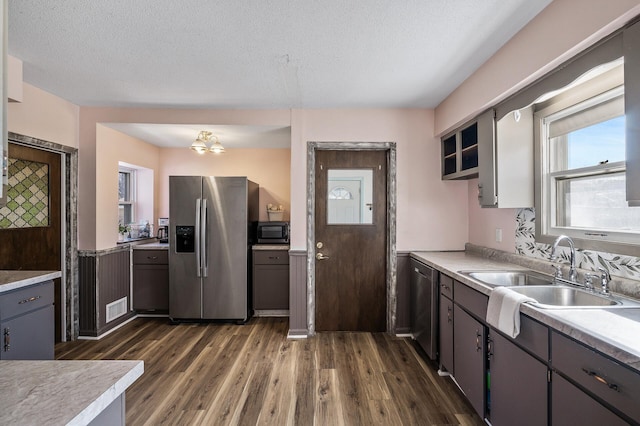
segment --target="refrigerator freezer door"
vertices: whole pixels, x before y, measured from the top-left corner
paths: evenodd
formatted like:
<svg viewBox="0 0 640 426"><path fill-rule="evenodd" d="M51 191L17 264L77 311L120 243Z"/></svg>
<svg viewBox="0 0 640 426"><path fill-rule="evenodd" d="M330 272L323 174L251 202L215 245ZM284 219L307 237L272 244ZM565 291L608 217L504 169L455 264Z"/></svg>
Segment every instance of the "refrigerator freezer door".
<svg viewBox="0 0 640 426"><path fill-rule="evenodd" d="M196 212L196 204L198 199L202 198L202 177L176 176L170 176L170 219L169 276L170 287L169 300L169 314L172 319L197 319L202 318L202 292L201 279L198 275L199 260L196 254L198 244L194 244L194 249L190 251L177 251L176 243L181 240L176 236L177 229L195 229L197 217ZM193 237L197 239L197 233Z"/></svg>
<svg viewBox="0 0 640 426"><path fill-rule="evenodd" d="M223 319L244 320L248 318L248 221L247 193L248 189L248 180L242 177L203 177L203 204L206 199L207 213L203 218L207 232L203 250L206 254L203 264L207 265L207 273L203 280L202 290L203 294L203 319Z"/></svg>

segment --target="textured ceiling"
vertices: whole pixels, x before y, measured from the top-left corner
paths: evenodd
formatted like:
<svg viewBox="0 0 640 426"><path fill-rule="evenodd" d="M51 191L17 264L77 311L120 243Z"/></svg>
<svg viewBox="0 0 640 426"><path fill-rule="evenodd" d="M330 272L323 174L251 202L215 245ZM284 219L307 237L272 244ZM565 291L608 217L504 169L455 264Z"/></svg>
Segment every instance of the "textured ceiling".
<svg viewBox="0 0 640 426"><path fill-rule="evenodd" d="M333 108L434 107L552 0L183 0L58 0L13 0L9 2L9 53L23 61L24 81L80 106L203 108ZM212 122L197 126L108 123L109 127L159 146L172 147L189 146L200 130L211 130L227 148L281 147L290 145L290 129L265 126L212 126Z"/></svg>
<svg viewBox="0 0 640 426"><path fill-rule="evenodd" d="M9 53L24 62L24 81L79 105L205 108L283 108L434 107L552 0L183 0L57 0L11 0L9 4Z"/></svg>

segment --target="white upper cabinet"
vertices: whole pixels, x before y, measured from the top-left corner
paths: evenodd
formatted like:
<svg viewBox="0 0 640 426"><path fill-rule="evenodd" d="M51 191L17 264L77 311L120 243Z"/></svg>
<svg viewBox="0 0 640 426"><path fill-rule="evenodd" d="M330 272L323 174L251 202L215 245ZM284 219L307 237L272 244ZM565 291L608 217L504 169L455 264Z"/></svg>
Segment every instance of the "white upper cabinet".
<svg viewBox="0 0 640 426"><path fill-rule="evenodd" d="M478 196L479 204L483 207L512 208L532 207L534 202L534 175L533 110L530 106L507 114L496 122L494 110L487 111L478 118L479 147L478 152Z"/></svg>

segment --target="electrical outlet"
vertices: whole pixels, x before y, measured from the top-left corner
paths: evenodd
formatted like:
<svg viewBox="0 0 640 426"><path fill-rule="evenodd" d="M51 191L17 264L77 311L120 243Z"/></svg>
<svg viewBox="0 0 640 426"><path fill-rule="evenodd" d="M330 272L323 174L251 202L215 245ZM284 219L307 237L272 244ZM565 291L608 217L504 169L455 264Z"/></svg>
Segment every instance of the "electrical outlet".
<svg viewBox="0 0 640 426"><path fill-rule="evenodd" d="M498 242L502 242L502 229L500 228L496 228L495 231L495 241Z"/></svg>

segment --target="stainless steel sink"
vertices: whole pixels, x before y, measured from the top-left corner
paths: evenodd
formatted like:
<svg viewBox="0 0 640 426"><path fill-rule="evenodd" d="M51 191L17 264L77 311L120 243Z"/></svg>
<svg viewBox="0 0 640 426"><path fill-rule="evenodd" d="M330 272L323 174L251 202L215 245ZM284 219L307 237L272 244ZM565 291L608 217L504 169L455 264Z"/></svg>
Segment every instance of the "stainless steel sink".
<svg viewBox="0 0 640 426"><path fill-rule="evenodd" d="M606 296L593 293L577 288L562 286L532 286L528 287L515 287L511 290L530 297L537 301L536 305L542 308L582 308L595 307L599 308L616 306L624 304L623 302Z"/></svg>
<svg viewBox="0 0 640 426"><path fill-rule="evenodd" d="M553 284L553 277L527 270L496 270L494 271L459 271L463 274L490 286L536 286L549 285Z"/></svg>

